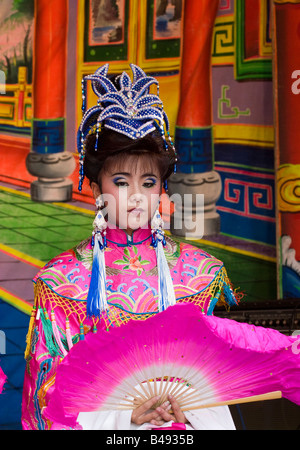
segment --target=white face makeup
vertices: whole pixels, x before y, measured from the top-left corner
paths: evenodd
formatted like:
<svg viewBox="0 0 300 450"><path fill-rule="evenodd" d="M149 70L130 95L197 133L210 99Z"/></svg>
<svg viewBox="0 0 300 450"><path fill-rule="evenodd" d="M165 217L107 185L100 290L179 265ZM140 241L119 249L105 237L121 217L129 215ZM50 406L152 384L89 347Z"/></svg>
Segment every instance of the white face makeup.
<svg viewBox="0 0 300 450"><path fill-rule="evenodd" d="M122 167L113 168L112 170L101 175L101 192L105 207L104 213L107 217L109 223L125 230L130 236L134 230L147 226L153 216L158 204L161 192L161 181L158 169L155 167L149 168L150 164L145 165L141 158L137 158L132 156L126 159ZM92 187L95 198L100 194L100 188L93 182Z"/></svg>

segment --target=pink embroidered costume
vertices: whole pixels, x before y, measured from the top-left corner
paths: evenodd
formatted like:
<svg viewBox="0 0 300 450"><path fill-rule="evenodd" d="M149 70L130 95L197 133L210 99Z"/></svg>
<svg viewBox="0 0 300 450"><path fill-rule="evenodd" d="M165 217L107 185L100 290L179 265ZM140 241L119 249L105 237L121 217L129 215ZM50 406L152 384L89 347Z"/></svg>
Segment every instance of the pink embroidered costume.
<svg viewBox="0 0 300 450"><path fill-rule="evenodd" d="M52 424L43 417L43 408L47 405L54 388L56 369L59 364L73 346L87 334L95 331L98 324L98 331L126 323L130 320L144 320L158 312L158 275L156 253L152 245L152 236L150 227L135 230L131 237L119 228L107 228L107 246L105 251L107 299L109 309L101 315L101 320L95 317L88 318L86 312L86 303L90 282L93 257L93 251L90 240L83 241L75 248L61 254L50 261L35 277L35 303L32 313L26 351L26 367L22 411L22 425L24 429L50 429ZM177 302L191 302L198 306L204 313L210 315L217 303L231 305L236 304L236 300L222 262L198 248L186 243L178 242L166 236L166 244L164 251L173 282ZM211 410L208 415L214 415Z"/></svg>

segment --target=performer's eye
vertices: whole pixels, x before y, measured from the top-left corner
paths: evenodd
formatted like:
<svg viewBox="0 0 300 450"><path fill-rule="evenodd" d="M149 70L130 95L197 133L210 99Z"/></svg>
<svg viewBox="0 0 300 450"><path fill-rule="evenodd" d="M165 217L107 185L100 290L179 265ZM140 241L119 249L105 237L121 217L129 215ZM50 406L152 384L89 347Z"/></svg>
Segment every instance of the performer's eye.
<svg viewBox="0 0 300 450"><path fill-rule="evenodd" d="M148 179L150 180L146 180L143 184L143 186L147 188L151 188L156 185L157 180L155 179Z"/></svg>
<svg viewBox="0 0 300 450"><path fill-rule="evenodd" d="M117 178L113 180L114 184L119 187L126 187L128 186L128 182L126 180L119 178Z"/></svg>

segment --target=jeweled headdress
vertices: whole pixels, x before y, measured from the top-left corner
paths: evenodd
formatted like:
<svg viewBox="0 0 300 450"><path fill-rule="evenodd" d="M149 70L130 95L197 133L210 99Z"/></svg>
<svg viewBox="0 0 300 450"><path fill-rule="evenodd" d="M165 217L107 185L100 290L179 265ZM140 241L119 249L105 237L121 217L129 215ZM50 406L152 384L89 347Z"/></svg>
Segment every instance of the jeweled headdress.
<svg viewBox="0 0 300 450"><path fill-rule="evenodd" d="M132 139L137 139L142 138L148 134L158 130L164 140L166 151L168 150L167 138L173 148L173 144L169 132L169 123L168 118L163 108L163 104L159 96L159 88L158 81L153 77L147 76L143 70L134 64L130 64L133 75L133 81L125 71L117 77L119 88L115 85L107 75L108 73L109 64L106 64L101 67L93 74L84 77L82 81L82 107L83 117L78 130L77 140L78 150L80 154L80 164L79 191L81 191L84 177L83 165L85 154L85 143L86 137L90 134L96 134L96 142L95 147L97 150L98 142L98 137L102 127L108 128L117 132L123 134ZM89 79L94 92L98 98L97 104L86 111L86 86ZM150 94L150 88L153 84L157 86L157 94Z"/></svg>

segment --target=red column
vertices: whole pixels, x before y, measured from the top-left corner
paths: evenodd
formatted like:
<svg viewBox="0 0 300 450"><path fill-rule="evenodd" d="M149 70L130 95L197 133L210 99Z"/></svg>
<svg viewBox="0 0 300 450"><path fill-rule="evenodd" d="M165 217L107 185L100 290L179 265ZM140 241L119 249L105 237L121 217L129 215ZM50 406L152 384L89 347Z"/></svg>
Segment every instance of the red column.
<svg viewBox="0 0 300 450"><path fill-rule="evenodd" d="M203 0L189 0L185 2L184 21L182 54L180 95L180 106L176 125L189 128L210 126L212 122L211 101L211 42L214 23L218 9L219 1Z"/></svg>
<svg viewBox="0 0 300 450"><path fill-rule="evenodd" d="M211 82L211 49L214 24L218 9L219 2L215 0L186 0L184 11L184 27L183 31L180 80L180 101L175 130L175 145L178 156L178 172L168 179L169 194L178 194L182 200L186 194L190 194L191 203L179 201L175 202L175 211L171 221L171 230L173 234L201 239L205 235L217 234L220 230L220 217L216 210L216 204L221 192L221 177L214 169L213 154L212 117ZM204 202L203 206L198 202L199 194L203 194ZM203 228L197 226L203 222Z"/></svg>
<svg viewBox="0 0 300 450"><path fill-rule="evenodd" d="M67 35L68 17L68 0L35 0L35 24L33 78L33 110L31 151L27 157L26 164L29 173L39 178L31 184L31 196L34 201L69 201L72 196L72 182L66 178L74 171L75 162L72 155L65 151L65 118L66 84Z"/></svg>
<svg viewBox="0 0 300 450"><path fill-rule="evenodd" d="M175 132L175 142L179 160L178 171L182 173L205 173L213 170L212 129L211 84L211 45L215 19L218 9L218 1L204 0L190 0L185 2L180 79L180 100Z"/></svg>
<svg viewBox="0 0 300 450"><path fill-rule="evenodd" d="M35 30L34 53L33 106L33 117L39 119L50 119L61 118L65 116L66 67L67 37L68 9L68 4L67 0L35 0Z"/></svg>

